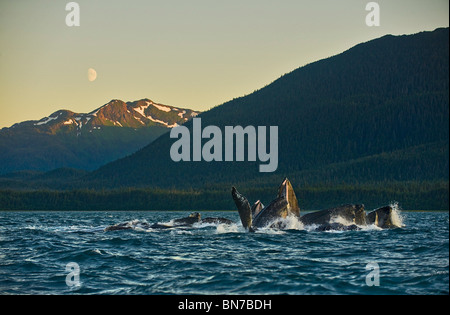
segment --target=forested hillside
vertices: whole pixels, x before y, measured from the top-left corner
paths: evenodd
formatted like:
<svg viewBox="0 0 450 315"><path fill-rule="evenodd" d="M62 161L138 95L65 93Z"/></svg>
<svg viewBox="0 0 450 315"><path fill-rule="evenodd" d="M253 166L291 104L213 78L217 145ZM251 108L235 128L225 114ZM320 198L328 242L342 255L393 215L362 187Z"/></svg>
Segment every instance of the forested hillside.
<svg viewBox="0 0 450 315"><path fill-rule="evenodd" d="M302 175L306 181L338 183L382 180L393 181L448 180L449 102L449 54L448 29L439 29L433 32L425 32L408 36L387 36L357 46L339 55L305 66L285 75L271 84L247 96L235 99L200 115L203 125L230 126L279 126L279 166L275 177ZM221 183L246 182L254 178L261 186L266 184L265 178L274 178L273 174L262 174L257 171L259 163L237 162L173 162L169 155L170 147L175 140L166 135L135 154L107 165L88 176L86 183L93 186L108 187L135 186L140 187L204 187L211 184Z"/></svg>

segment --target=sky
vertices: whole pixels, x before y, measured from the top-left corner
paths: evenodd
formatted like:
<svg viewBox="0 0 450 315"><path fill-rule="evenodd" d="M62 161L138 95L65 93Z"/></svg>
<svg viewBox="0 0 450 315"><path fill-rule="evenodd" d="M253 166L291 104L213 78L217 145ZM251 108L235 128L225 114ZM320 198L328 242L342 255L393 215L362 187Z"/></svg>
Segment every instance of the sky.
<svg viewBox="0 0 450 315"><path fill-rule="evenodd" d="M204 111L237 97L244 96L269 84L281 76L309 63L338 54L359 43L390 34L397 35L421 32L449 26L449 0L376 0L379 7L380 26L366 25L366 5L371 1L357 0L129 0L78 0L80 26L67 26L66 15L74 14L72 10L66 11L67 0L0 0L0 128L27 120L38 120L60 109L67 109L79 113L88 113L114 99L131 101L148 98L158 103Z"/></svg>

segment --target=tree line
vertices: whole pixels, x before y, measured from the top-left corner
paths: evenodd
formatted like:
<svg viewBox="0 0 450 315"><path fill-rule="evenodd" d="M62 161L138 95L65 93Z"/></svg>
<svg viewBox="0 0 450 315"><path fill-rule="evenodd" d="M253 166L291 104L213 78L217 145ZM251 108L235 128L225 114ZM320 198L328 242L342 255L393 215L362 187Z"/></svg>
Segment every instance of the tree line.
<svg viewBox="0 0 450 315"><path fill-rule="evenodd" d="M165 210L232 210L236 209L231 196L231 187L218 185L209 189L165 189L125 188L110 190L92 190L86 189L62 191L50 190L18 191L14 190L0 190L0 210ZM321 185L294 187L301 208L305 210L317 210L350 203L363 203L367 209L374 209L397 201L401 208L407 210L449 210L449 199L448 195L449 185L447 181L429 181L427 182L379 182L359 184ZM264 187L238 186L238 190L248 198L251 203L259 199L266 205L276 197L277 187Z"/></svg>

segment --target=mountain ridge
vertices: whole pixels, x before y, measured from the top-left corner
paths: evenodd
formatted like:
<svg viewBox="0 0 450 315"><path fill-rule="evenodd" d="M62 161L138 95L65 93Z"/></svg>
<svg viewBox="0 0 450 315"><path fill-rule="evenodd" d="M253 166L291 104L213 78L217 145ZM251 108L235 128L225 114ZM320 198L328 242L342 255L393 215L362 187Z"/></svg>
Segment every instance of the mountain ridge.
<svg viewBox="0 0 450 315"><path fill-rule="evenodd" d="M137 101L127 102L117 99L113 100L88 113L77 113L70 110L63 109L55 111L50 115L38 120L30 120L13 124L11 127L7 127L0 129L0 131L4 131L23 126L33 126L38 129L41 126L50 126L49 130L42 128L41 132L47 132L51 130L54 125L75 125L80 129L87 124L94 126L107 126L111 125L121 127L141 128L159 124L171 128L183 123L189 119L198 115L198 111L156 103L149 99L142 99ZM172 112L174 113L165 115L165 121L161 116L161 112L168 113Z"/></svg>
<svg viewBox="0 0 450 315"><path fill-rule="evenodd" d="M106 163L129 154L148 144L164 133L176 126L184 123L199 113L198 111L161 104L148 99L129 102L114 99L88 113L79 113L63 109L54 112L50 115L39 120L33 120L17 123L8 128L0 129L0 174L24 170L34 170L49 171L56 168L68 167L92 170Z"/></svg>

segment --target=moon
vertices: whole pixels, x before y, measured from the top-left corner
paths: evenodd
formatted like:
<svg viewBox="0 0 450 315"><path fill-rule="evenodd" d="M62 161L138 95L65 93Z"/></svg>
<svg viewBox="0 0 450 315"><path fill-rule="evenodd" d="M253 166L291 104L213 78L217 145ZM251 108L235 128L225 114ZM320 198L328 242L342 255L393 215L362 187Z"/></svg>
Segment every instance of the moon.
<svg viewBox="0 0 450 315"><path fill-rule="evenodd" d="M97 73L95 69L91 68L89 68L88 71L88 80L91 82L95 81L97 77Z"/></svg>

